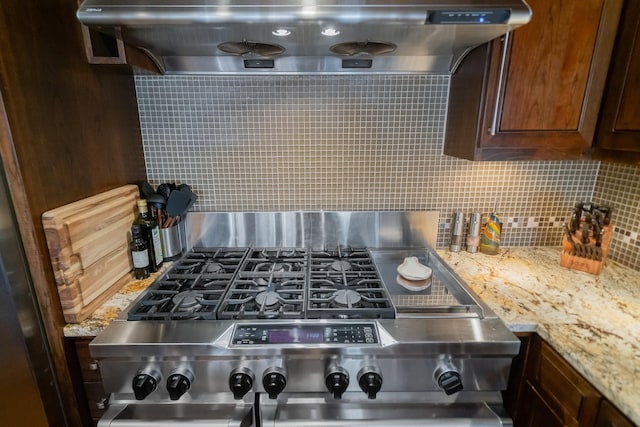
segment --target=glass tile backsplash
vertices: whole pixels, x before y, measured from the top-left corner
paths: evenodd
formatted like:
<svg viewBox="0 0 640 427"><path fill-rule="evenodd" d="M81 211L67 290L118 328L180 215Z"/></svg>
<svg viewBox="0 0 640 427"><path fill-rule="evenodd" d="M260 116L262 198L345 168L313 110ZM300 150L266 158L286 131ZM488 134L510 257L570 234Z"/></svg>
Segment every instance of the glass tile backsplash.
<svg viewBox="0 0 640 427"><path fill-rule="evenodd" d="M339 76L159 76L136 72L136 86L148 179L153 185L165 181L190 184L200 198L193 209L200 211L375 210L440 210L438 247L448 246L451 216L455 210L487 213L497 208L503 219L503 246L560 245L561 226L576 201L589 199L593 196L600 163L591 161L512 162L472 162L442 155L449 77L441 75L396 76L392 75Z"/></svg>

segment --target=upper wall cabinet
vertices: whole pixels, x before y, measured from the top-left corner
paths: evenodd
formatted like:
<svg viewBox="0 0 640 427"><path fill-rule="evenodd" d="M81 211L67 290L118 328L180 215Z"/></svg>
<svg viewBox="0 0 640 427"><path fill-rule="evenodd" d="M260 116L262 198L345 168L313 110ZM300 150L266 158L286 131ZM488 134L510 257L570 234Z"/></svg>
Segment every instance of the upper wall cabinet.
<svg viewBox="0 0 640 427"><path fill-rule="evenodd" d="M527 0L534 14L530 23L499 39L476 49L466 59L452 77L444 154L475 160L532 160L577 159L588 156L592 145L594 132L623 0Z"/></svg>
<svg viewBox="0 0 640 427"><path fill-rule="evenodd" d="M640 1L625 1L621 19L604 96L599 123L596 134L594 156L599 159L620 161L628 163L640 164Z"/></svg>

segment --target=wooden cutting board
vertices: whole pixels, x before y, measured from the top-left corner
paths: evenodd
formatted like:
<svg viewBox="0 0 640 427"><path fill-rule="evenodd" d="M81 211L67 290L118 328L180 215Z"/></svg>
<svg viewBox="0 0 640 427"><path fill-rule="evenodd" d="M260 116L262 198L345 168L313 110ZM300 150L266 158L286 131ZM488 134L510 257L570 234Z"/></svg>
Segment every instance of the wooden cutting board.
<svg viewBox="0 0 640 427"><path fill-rule="evenodd" d="M42 219L52 265L65 319L69 323L79 323L88 317L107 299L133 278L129 252L130 228L136 216L139 193L137 185L126 185L43 213Z"/></svg>

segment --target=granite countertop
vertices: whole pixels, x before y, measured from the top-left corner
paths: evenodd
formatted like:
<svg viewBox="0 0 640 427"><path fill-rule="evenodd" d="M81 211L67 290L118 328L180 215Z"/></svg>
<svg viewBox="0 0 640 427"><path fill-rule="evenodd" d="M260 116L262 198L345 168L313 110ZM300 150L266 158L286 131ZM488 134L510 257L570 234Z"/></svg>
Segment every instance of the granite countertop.
<svg viewBox="0 0 640 427"><path fill-rule="evenodd" d="M169 267L163 264L163 268L159 271L151 274L148 278L141 280L134 280L122 287L123 288L111 297L90 316L80 323L70 324L65 325L63 332L65 337L94 337L105 328L122 313L125 308L132 302L158 277Z"/></svg>
<svg viewBox="0 0 640 427"><path fill-rule="evenodd" d="M437 250L439 254L448 264L513 331L535 331L566 359L605 396L623 411L634 422L640 426L640 273L609 260L600 276L559 267L560 247L524 247L519 248L502 248L499 255L470 254L466 252L454 253L447 250ZM82 323L65 325L64 335L68 337L95 336L120 314L160 273L156 273L146 280L131 282Z"/></svg>
<svg viewBox="0 0 640 427"><path fill-rule="evenodd" d="M439 254L447 263L513 331L535 331L566 359L575 368L635 423L640 425L640 273L608 260L603 272L597 276L559 266L560 248L549 247L503 248L500 254L493 256L463 252L453 253L447 250L437 250Z"/></svg>

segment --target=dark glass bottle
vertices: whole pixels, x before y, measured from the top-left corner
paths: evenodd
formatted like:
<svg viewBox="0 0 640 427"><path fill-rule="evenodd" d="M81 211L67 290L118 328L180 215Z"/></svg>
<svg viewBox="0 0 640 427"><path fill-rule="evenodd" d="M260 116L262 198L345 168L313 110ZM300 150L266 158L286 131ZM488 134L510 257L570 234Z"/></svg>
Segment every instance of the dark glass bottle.
<svg viewBox="0 0 640 427"><path fill-rule="evenodd" d="M163 265L163 254L158 223L153 217L147 206L147 201L143 199L137 202L139 213L134 223L141 226L143 235L147 244L147 248L149 249L149 268L151 272L156 272Z"/></svg>
<svg viewBox="0 0 640 427"><path fill-rule="evenodd" d="M132 239L131 246L131 252L133 261L135 278L138 279L143 279L149 277L150 273L149 268L149 258L147 245L140 225L134 224L131 228Z"/></svg>

